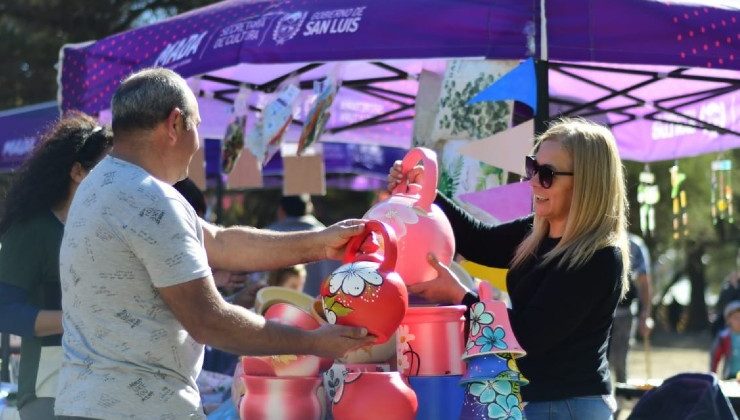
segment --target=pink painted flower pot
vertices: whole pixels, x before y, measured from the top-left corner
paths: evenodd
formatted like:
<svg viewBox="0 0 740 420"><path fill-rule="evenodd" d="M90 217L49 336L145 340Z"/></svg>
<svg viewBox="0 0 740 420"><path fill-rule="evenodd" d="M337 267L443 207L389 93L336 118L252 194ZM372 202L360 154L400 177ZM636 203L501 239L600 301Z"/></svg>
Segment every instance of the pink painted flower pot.
<svg viewBox="0 0 740 420"><path fill-rule="evenodd" d="M514 357L520 357L527 354L519 344L514 334L510 323L506 306L503 302L496 300L488 300L474 304L471 308L470 332L462 358L466 359L477 355L498 354L510 354Z"/></svg>
<svg viewBox="0 0 740 420"><path fill-rule="evenodd" d="M424 166L423 185L413 184L400 184L389 198L375 205L365 214L363 218L379 220L392 226L397 236L398 260L396 270L405 283L409 285L437 278L437 273L427 260L427 254L432 251L444 265L449 265L454 254L455 246L454 236L448 219L437 205L433 204L436 194L438 170L435 152L425 148L414 148L403 158L402 173L407 173L422 159Z"/></svg>
<svg viewBox="0 0 740 420"><path fill-rule="evenodd" d="M364 372L360 373L350 373L345 376L344 381L337 390L333 400L332 413L335 420L415 420L418 408L418 401L414 392L401 376L399 372Z"/></svg>
<svg viewBox="0 0 740 420"><path fill-rule="evenodd" d="M394 270L396 259L395 235L391 227L374 219L366 223L364 233L353 237L348 244L345 253L344 264L337 269L323 282L321 287L322 307L325 317L329 323L367 328L369 334L376 336L376 344L385 343L392 336L405 315L408 304L408 295L405 284ZM363 241L373 232L382 235L385 250L382 262L367 261L364 254L359 252Z"/></svg>
<svg viewBox="0 0 740 420"><path fill-rule="evenodd" d="M447 306L409 307L396 335L396 345L398 370L406 376L430 376L461 375L465 370L465 365L461 358L465 347L464 334L464 314L466 309L464 305Z"/></svg>
<svg viewBox="0 0 740 420"><path fill-rule="evenodd" d="M322 405L324 397L320 390L321 378L317 377L300 378L251 376L245 375L243 379L246 386L246 392L239 405L239 415L241 420L322 420L325 411Z"/></svg>

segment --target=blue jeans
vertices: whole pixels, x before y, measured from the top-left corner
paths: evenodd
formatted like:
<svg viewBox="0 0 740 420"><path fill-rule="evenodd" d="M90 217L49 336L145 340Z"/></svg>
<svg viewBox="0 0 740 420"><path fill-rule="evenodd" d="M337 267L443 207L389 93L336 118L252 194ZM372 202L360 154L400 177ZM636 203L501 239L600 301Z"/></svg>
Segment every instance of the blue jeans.
<svg viewBox="0 0 740 420"><path fill-rule="evenodd" d="M563 400L528 403L524 409L525 415L527 420L613 420L612 413L606 403L601 396L588 396L586 397L576 397Z"/></svg>

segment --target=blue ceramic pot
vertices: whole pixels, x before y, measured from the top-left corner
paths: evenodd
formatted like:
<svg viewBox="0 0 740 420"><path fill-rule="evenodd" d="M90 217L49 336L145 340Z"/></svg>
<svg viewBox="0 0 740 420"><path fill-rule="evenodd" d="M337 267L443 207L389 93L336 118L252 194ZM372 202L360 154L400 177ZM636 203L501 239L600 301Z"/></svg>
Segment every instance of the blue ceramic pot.
<svg viewBox="0 0 740 420"><path fill-rule="evenodd" d="M407 378L411 387L415 392L419 402L416 420L452 420L457 419L460 415L464 394L464 390L457 385L462 376L458 375L451 376L412 376Z"/></svg>

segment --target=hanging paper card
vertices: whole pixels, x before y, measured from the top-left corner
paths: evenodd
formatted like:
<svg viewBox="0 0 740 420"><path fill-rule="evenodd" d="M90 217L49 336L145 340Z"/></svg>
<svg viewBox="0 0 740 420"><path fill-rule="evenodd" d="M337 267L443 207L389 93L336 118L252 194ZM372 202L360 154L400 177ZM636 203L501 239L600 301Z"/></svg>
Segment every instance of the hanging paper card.
<svg viewBox="0 0 740 420"><path fill-rule="evenodd" d="M306 193L314 195L326 195L325 173L325 169L323 157L319 149L315 154L299 156L295 155L294 143L288 143L282 146L281 154L283 161L283 195L298 195Z"/></svg>
<svg viewBox="0 0 740 420"><path fill-rule="evenodd" d="M518 182L497 187L486 190L463 194L459 196L460 201L476 207L492 215L497 223L503 223L529 215L532 211L532 191L529 182Z"/></svg>
<svg viewBox="0 0 740 420"><path fill-rule="evenodd" d="M439 109L439 101L442 88L442 75L432 71L422 70L419 77L419 85L414 107L414 120L412 144L415 147L424 147L435 149L437 140L432 137L435 117Z"/></svg>
<svg viewBox="0 0 740 420"><path fill-rule="evenodd" d="M293 108L301 92L294 77L287 80L279 87L274 97L264 107L259 118L246 138L247 147L263 166L268 162L279 149L282 138L293 117Z"/></svg>
<svg viewBox="0 0 740 420"><path fill-rule="evenodd" d="M260 163L256 159L251 153L242 153L239 157L235 165L233 170L229 175L227 179L227 189L233 189L262 188L263 182Z"/></svg>
<svg viewBox="0 0 740 420"><path fill-rule="evenodd" d="M238 159L244 147L244 135L247 119L246 115L241 116L233 115L231 120L227 127L224 142L224 146L222 152L222 173L229 174L233 170L235 163Z"/></svg>
<svg viewBox="0 0 740 420"><path fill-rule="evenodd" d="M310 109L306 117L299 139L297 153L298 156L302 155L307 148L317 141L323 132L330 115L329 110L339 88L340 81L338 76L339 68L335 67L323 80L314 82L314 95Z"/></svg>

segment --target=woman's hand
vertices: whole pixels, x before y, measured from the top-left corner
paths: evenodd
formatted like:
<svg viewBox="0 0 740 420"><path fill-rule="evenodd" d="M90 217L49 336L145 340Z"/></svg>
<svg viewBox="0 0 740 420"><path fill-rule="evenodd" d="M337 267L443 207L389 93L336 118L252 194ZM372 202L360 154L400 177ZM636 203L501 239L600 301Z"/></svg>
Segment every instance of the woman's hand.
<svg viewBox="0 0 740 420"><path fill-rule="evenodd" d="M424 167L419 165L413 168L404 175L402 171L402 160L397 160L390 169L388 177L388 184L387 188L389 193L392 193L396 186L402 183L409 184L420 184L422 183Z"/></svg>
<svg viewBox="0 0 740 420"><path fill-rule="evenodd" d="M429 263L437 272L438 276L432 280L410 285L407 288L409 292L417 295L432 303L453 304L460 304L463 298L470 290L464 286L451 270L440 262L434 254L430 253L426 257Z"/></svg>

